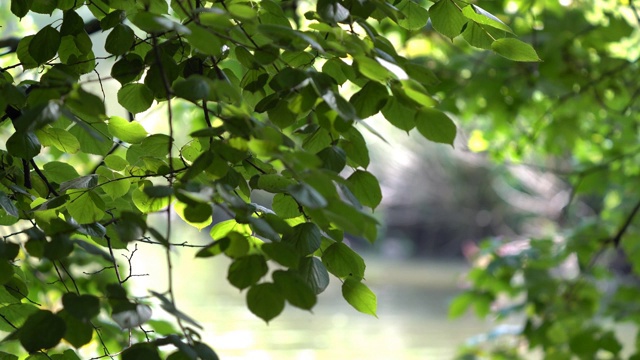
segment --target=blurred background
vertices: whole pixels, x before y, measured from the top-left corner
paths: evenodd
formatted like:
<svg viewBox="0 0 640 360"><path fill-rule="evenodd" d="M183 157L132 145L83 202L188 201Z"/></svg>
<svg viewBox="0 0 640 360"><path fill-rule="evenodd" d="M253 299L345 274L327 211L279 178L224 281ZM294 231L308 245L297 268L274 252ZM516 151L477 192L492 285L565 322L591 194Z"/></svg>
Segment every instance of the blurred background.
<svg viewBox="0 0 640 360"><path fill-rule="evenodd" d="M468 144L473 143L477 151L487 147L471 126L458 122L460 131L454 148L430 143L414 132L407 134L388 125L384 119L374 117L366 121L386 138L385 142L374 136L368 136L372 158L370 171L379 178L385 198L375 213L382 223L380 240L374 246L361 239L350 239L350 245L362 253L367 263L366 282L378 297L378 319L361 314L352 309L342 298L338 281L334 278L312 313L289 307L268 325L248 311L243 294L226 282L228 261L220 257L207 260L193 259L197 249L181 248L175 252L176 282L177 306L205 326L202 334L223 359L453 359L460 347L482 339L482 335L497 325L468 315L455 320L448 319L448 304L465 286L464 276L478 251L478 242L488 238L519 240L522 233L531 236L551 233L570 197L569 186L550 172L531 166L515 166L490 162L485 156L468 150ZM149 290L165 290L166 283L162 249L139 243L132 265L134 295L147 296ZM178 221L174 227L174 242L209 243L208 228L200 232ZM51 17L41 16L37 18L25 18L18 24L5 21L0 33L1 37L38 28L38 23L49 24ZM10 1L0 3L0 20L8 19ZM111 64L103 60L100 71L108 74ZM214 213L215 222L225 220L223 216ZM149 119L140 119L145 126L153 126ZM270 204L268 196L255 201ZM105 90L109 93L110 81L104 81ZM194 285L191 276L204 280ZM508 323L499 329L509 331Z"/></svg>

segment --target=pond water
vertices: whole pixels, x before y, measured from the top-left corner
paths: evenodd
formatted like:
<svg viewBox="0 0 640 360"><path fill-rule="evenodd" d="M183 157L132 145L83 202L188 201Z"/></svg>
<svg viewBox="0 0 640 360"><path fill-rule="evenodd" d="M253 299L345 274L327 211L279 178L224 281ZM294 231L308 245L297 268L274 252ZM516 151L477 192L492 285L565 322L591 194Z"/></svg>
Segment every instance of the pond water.
<svg viewBox="0 0 640 360"><path fill-rule="evenodd" d="M367 256L367 284L378 296L378 318L358 313L342 299L339 280L333 278L330 286L320 297L312 313L288 306L281 315L267 324L248 311L243 294L226 282L228 261L222 258L194 259L189 251L180 251L180 257L175 258L175 284L178 306L204 326L203 339L213 347L223 359L293 359L300 360L325 359L452 359L458 346L470 337L489 329L490 325L470 316L452 321L447 318L448 303L459 291L460 277L467 268L464 262L436 260L394 260ZM139 294L144 296L147 288L162 291L167 286L163 268L163 255L160 249L144 248L133 272L151 273L150 277L134 277Z"/></svg>

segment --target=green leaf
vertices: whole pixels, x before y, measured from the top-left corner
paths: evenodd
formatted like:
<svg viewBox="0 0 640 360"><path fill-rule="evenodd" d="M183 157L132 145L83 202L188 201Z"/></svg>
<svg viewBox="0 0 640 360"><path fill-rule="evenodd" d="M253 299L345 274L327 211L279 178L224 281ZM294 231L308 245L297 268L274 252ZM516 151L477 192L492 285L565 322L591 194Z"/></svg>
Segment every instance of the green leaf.
<svg viewBox="0 0 640 360"><path fill-rule="evenodd" d="M198 203L194 205L188 205L182 202L176 202L173 207L176 212L180 218L188 224L196 228L200 231L212 223L212 209L210 204Z"/></svg>
<svg viewBox="0 0 640 360"><path fill-rule="evenodd" d="M255 189L260 189L272 193L282 193L287 192L289 187L297 183L294 179L288 178L278 174L264 174L260 175L257 175L251 179L250 186Z"/></svg>
<svg viewBox="0 0 640 360"><path fill-rule="evenodd" d="M265 260L262 255L248 255L237 258L229 267L227 278L231 284L241 290L246 288L254 284L267 274L268 268Z"/></svg>
<svg viewBox="0 0 640 360"><path fill-rule="evenodd" d="M31 132L21 133L15 131L9 138L6 142L6 146L8 153L13 156L21 158L26 160L30 160L39 154L41 149L41 145L35 133Z"/></svg>
<svg viewBox="0 0 640 360"><path fill-rule="evenodd" d="M39 65L34 58L30 55L29 48L31 43L35 35L30 35L25 37L24 37L19 41L18 46L16 53L22 65L23 69L29 69L37 67Z"/></svg>
<svg viewBox="0 0 640 360"><path fill-rule="evenodd" d="M465 291L454 298L451 302L449 306L449 311L448 315L450 319L454 319L459 317L464 314L474 301L476 296L473 292Z"/></svg>
<svg viewBox="0 0 640 360"><path fill-rule="evenodd" d="M296 268L298 265L300 260L300 256L293 247L289 244L281 242L273 242L269 243L266 243L261 246L261 251L265 254L271 259L275 261L284 266L291 268Z"/></svg>
<svg viewBox="0 0 640 360"><path fill-rule="evenodd" d="M33 38L29 44L29 53L34 60L40 65L52 59L56 54L61 42L61 35L57 30L50 26L44 26Z"/></svg>
<svg viewBox="0 0 640 360"><path fill-rule="evenodd" d="M289 194L301 205L313 209L325 207L327 204L327 200L316 190L312 187L306 184L298 184L289 188Z"/></svg>
<svg viewBox="0 0 640 360"><path fill-rule="evenodd" d="M31 11L34 12L41 14L45 14L50 15L55 11L57 4L58 0L33 0L33 4L31 7Z"/></svg>
<svg viewBox="0 0 640 360"><path fill-rule="evenodd" d="M231 232L231 231L248 236L251 235L252 231L249 225L245 224L239 224L235 219L230 219L218 223L213 226L210 231L210 235L212 239L217 240L221 239Z"/></svg>
<svg viewBox="0 0 640 360"><path fill-rule="evenodd" d="M0 351L0 360L18 360L19 358L15 355Z"/></svg>
<svg viewBox="0 0 640 360"><path fill-rule="evenodd" d="M29 11L33 3L33 0L11 0L11 12L16 16L19 18L23 18Z"/></svg>
<svg viewBox="0 0 640 360"><path fill-rule="evenodd" d="M0 307L0 314L6 321L0 322L0 331L9 332L16 330L9 325L7 321L12 324L17 327L21 327L30 315L38 311L37 307L31 304L21 303L13 303ZM15 301L19 300L9 294L6 295L11 301ZM7 288L3 286L0 289L6 291Z"/></svg>
<svg viewBox="0 0 640 360"><path fill-rule="evenodd" d="M82 123L73 127L68 131L79 141L82 152L104 156L107 154L112 147L113 143L108 131L107 125L101 122L102 123L93 123L87 126L83 123Z"/></svg>
<svg viewBox="0 0 640 360"><path fill-rule="evenodd" d="M337 277L342 278L349 276L352 276L356 278L364 278L364 274L366 266L364 261L358 254L345 244L341 242L335 242L322 252L322 261L328 271Z"/></svg>
<svg viewBox="0 0 640 360"><path fill-rule="evenodd" d="M154 96L152 91L147 85L139 83L131 83L125 85L119 89L117 94L118 102L128 111L135 114L145 111L151 106L154 100Z"/></svg>
<svg viewBox="0 0 640 360"><path fill-rule="evenodd" d="M346 164L346 155L343 149L336 146L330 146L320 151L316 155L322 162L322 167L333 172L338 173L343 170Z"/></svg>
<svg viewBox="0 0 640 360"><path fill-rule="evenodd" d="M273 211L275 211L277 215L284 219L293 218L301 215L298 203L289 195L281 193L274 196L272 202L272 207Z"/></svg>
<svg viewBox="0 0 640 360"><path fill-rule="evenodd" d="M142 58L138 54L129 53L114 63L111 70L111 76L123 85L135 80L141 75L144 70L144 63Z"/></svg>
<svg viewBox="0 0 640 360"><path fill-rule="evenodd" d="M506 58L514 61L529 62L537 62L541 61L536 52L531 45L514 38L505 38L494 41L491 46L491 49L498 54Z"/></svg>
<svg viewBox="0 0 640 360"><path fill-rule="evenodd" d="M417 111L411 106L404 104L394 97L390 97L381 111L384 116L391 124L400 129L408 132L415 127L415 119Z"/></svg>
<svg viewBox="0 0 640 360"><path fill-rule="evenodd" d="M385 105L389 97L387 87L375 81L368 81L362 89L352 96L349 101L354 107L359 118L365 119L378 113Z"/></svg>
<svg viewBox="0 0 640 360"><path fill-rule="evenodd" d="M64 335L66 328L64 320L58 316L46 310L39 310L29 316L24 324L20 329L18 336L21 344L29 352L34 352L39 350L52 348L58 344Z"/></svg>
<svg viewBox="0 0 640 360"><path fill-rule="evenodd" d="M355 65L357 69L361 74L370 79L382 83L386 83L388 79L392 77L386 68L377 61L368 57L363 56L355 57Z"/></svg>
<svg viewBox="0 0 640 360"><path fill-rule="evenodd" d="M64 339L74 347L79 348L91 342L93 335L93 327L90 323L70 314L68 309L65 309L55 314L64 320L66 328L64 335Z"/></svg>
<svg viewBox="0 0 640 360"><path fill-rule="evenodd" d="M54 354L50 356L51 360L81 360L79 356L72 350L71 349L67 349L61 354Z"/></svg>
<svg viewBox="0 0 640 360"><path fill-rule="evenodd" d="M79 177L79 175L74 167L65 162L55 161L44 163L43 168L48 180L59 184Z"/></svg>
<svg viewBox="0 0 640 360"><path fill-rule="evenodd" d="M36 135L40 141L42 146L52 146L64 153L73 154L77 153L80 149L80 144L77 138L67 131L63 129L51 127L46 127L36 131Z"/></svg>
<svg viewBox="0 0 640 360"><path fill-rule="evenodd" d="M433 27L437 31L441 34L451 39L460 35L463 30L464 25L468 22L468 19L462 14L461 9L457 6L453 0L440 0L429 8L429 13Z"/></svg>
<svg viewBox="0 0 640 360"><path fill-rule="evenodd" d="M174 92L177 96L193 102L197 102L208 99L211 91L211 88L209 84L211 82L207 77L195 74L190 76L186 79L181 81L176 81L173 85Z"/></svg>
<svg viewBox="0 0 640 360"><path fill-rule="evenodd" d="M490 50L492 45L495 40L493 36L480 25L472 21L466 28L462 34L465 40L471 45L475 47L483 49Z"/></svg>
<svg viewBox="0 0 640 360"><path fill-rule="evenodd" d="M272 319L279 315L285 307L285 298L276 285L272 283L260 283L262 284L252 285L247 294L247 305L250 311L268 323Z"/></svg>
<svg viewBox="0 0 640 360"><path fill-rule="evenodd" d="M114 55L120 55L124 54L130 50L134 43L135 38L133 30L129 26L119 23L112 30L107 37L104 45L104 49L108 52Z"/></svg>
<svg viewBox="0 0 640 360"><path fill-rule="evenodd" d="M82 295L78 295L74 293L65 293L62 298L62 303L66 311L73 316L81 320L89 320L99 314L100 310L100 300L95 296L86 294Z"/></svg>
<svg viewBox="0 0 640 360"><path fill-rule="evenodd" d="M422 108L416 115L415 121L416 123L416 127L421 134L426 138L434 142L453 145L457 132L456 127L452 120L444 113L438 110L430 108Z"/></svg>
<svg viewBox="0 0 640 360"><path fill-rule="evenodd" d="M302 50L310 46L315 50L323 53L325 51L318 42L310 36L302 32L294 30L289 26L266 24L262 24L258 26L259 32L275 41L275 42L284 46L288 45L297 49L295 50Z"/></svg>
<svg viewBox="0 0 640 360"><path fill-rule="evenodd" d="M149 157L157 158L159 159L167 157L169 150L169 146L172 140L168 135L156 133L143 139L139 144L131 145L127 151L126 156L126 160L132 165L144 167L144 158Z"/></svg>
<svg viewBox="0 0 640 360"><path fill-rule="evenodd" d="M87 224L96 222L102 219L105 214L104 209L105 208L104 203L100 197L92 191L87 192L79 191L72 195L70 194L71 199L66 206L68 213L80 224Z"/></svg>
<svg viewBox="0 0 640 360"><path fill-rule="evenodd" d="M105 191L105 193L113 199L117 199L127 194L129 191L131 184L130 180L125 178L118 173L110 170L103 166L101 166L96 170L96 174L100 176L99 178L100 188Z"/></svg>
<svg viewBox="0 0 640 360"><path fill-rule="evenodd" d="M364 284L359 280L353 277L347 277L342 286L342 294L345 300L357 310L357 311L377 317L376 313L377 303L376 295Z"/></svg>
<svg viewBox="0 0 640 360"><path fill-rule="evenodd" d="M92 175L88 175L72 179L73 180L66 181L60 184L59 192L63 192L70 189L89 189L95 187L98 183L98 176L94 174L90 174Z"/></svg>
<svg viewBox="0 0 640 360"><path fill-rule="evenodd" d="M157 347L147 343L139 343L133 345L122 352L121 356L121 360L161 360Z"/></svg>
<svg viewBox="0 0 640 360"><path fill-rule="evenodd" d="M151 33L159 33L174 30L178 30L183 33L188 33L189 29L163 16L155 14L145 11L140 11L135 14L131 20L132 23L142 30Z"/></svg>
<svg viewBox="0 0 640 360"><path fill-rule="evenodd" d="M317 0L316 11L320 17L327 22L332 23L336 23L341 22L347 19L350 14L348 9L343 6L339 0Z"/></svg>
<svg viewBox="0 0 640 360"><path fill-rule="evenodd" d="M132 200L136 207L143 213L151 213L159 211L169 206L171 199L169 196L161 196L153 197L148 195L145 191L138 188L134 190L132 196ZM149 190L154 195L161 195L159 189L157 193L155 191L157 190Z"/></svg>
<svg viewBox="0 0 640 360"><path fill-rule="evenodd" d="M382 199L382 195L379 183L375 176L366 171L358 170L347 178L347 184L349 188L361 204L375 209L380 203Z"/></svg>
<svg viewBox="0 0 640 360"><path fill-rule="evenodd" d="M404 18L398 20L398 24L402 27L408 30L418 30L424 27L427 23L429 16L429 12L419 4L411 0L404 0L396 5L397 9L401 11L405 16Z"/></svg>
<svg viewBox="0 0 640 360"><path fill-rule="evenodd" d="M131 144L135 144L139 143L146 138L148 134L144 128L141 124L135 121L130 122L123 118L118 116L113 116L109 118L108 127L110 132L113 136L118 138L123 141Z"/></svg>
<svg viewBox="0 0 640 360"><path fill-rule="evenodd" d="M8 214L15 217L19 217L19 214L18 209L15 205L9 198L6 193L0 191L0 208L2 208Z"/></svg>
<svg viewBox="0 0 640 360"><path fill-rule="evenodd" d="M320 294L326 289L329 284L329 274L326 268L320 259L316 257L306 257L301 259L297 272L309 287L313 290L315 294Z"/></svg>
<svg viewBox="0 0 640 360"><path fill-rule="evenodd" d="M295 249L300 256L305 256L314 252L320 247L321 241L321 235L320 230L316 224L308 222L294 226L292 232L283 235L282 242L289 244Z"/></svg>
<svg viewBox="0 0 640 360"><path fill-rule="evenodd" d="M187 26L191 33L185 35L190 44L199 51L206 55L215 56L219 56L222 51L222 44L217 35L210 31L195 23L192 23Z"/></svg>
<svg viewBox="0 0 640 360"><path fill-rule="evenodd" d="M466 17L470 19L479 24L487 25L506 32L513 33L510 27L505 24L499 19L497 17L476 5L471 4L462 9L462 14Z"/></svg>

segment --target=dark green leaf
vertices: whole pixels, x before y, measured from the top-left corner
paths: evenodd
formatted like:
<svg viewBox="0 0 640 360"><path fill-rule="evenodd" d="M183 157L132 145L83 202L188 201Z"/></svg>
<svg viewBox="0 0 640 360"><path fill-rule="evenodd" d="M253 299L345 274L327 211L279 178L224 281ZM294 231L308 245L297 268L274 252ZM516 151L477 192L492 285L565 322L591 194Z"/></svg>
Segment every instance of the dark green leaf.
<svg viewBox="0 0 640 360"><path fill-rule="evenodd" d="M338 173L343 170L346 164L346 155L343 149L339 147L335 146L331 146L322 150L315 155L322 160L322 167L328 170Z"/></svg>
<svg viewBox="0 0 640 360"><path fill-rule="evenodd" d="M29 11L33 3L33 0L11 0L11 12L19 18L23 18Z"/></svg>
<svg viewBox="0 0 640 360"><path fill-rule="evenodd" d="M123 85L135 80L141 75L144 70L144 64L143 60L139 55L135 54L129 53L115 62L111 70L111 76Z"/></svg>
<svg viewBox="0 0 640 360"><path fill-rule="evenodd" d="M387 88L383 85L374 81L369 81L363 88L351 97L349 101L354 107L359 118L364 119L374 115L380 111L385 105L389 97Z"/></svg>
<svg viewBox="0 0 640 360"><path fill-rule="evenodd" d="M293 247L289 244L281 242L274 242L270 243L266 243L262 245L261 250L269 257L273 260L284 266L291 268L296 268L300 260L300 256Z"/></svg>
<svg viewBox="0 0 640 360"><path fill-rule="evenodd" d="M39 64L43 64L53 58L57 52L61 42L61 37L59 32L51 26L46 26L39 31L33 38L29 44L29 53L34 60Z"/></svg>
<svg viewBox="0 0 640 360"><path fill-rule="evenodd" d="M349 17L349 10L342 5L341 1L337 0L317 0L316 10L322 19L330 23L336 23L341 22L345 20Z"/></svg>
<svg viewBox="0 0 640 360"><path fill-rule="evenodd" d="M84 321L70 314L68 309L64 309L56 314L65 321L66 329L64 335L64 339L74 347L79 348L89 343L93 336L93 326L88 321Z"/></svg>
<svg viewBox="0 0 640 360"><path fill-rule="evenodd" d="M276 285L272 283L260 283L262 284L252 285L247 294L247 305L250 311L267 322L279 315L285 307L285 298Z"/></svg>
<svg viewBox="0 0 640 360"><path fill-rule="evenodd" d="M242 290L254 284L263 277L267 273L268 269L265 259L262 255L248 255L237 258L230 266L227 277L228 281L234 286Z"/></svg>
<svg viewBox="0 0 640 360"><path fill-rule="evenodd" d="M301 260L297 271L305 282L307 284L311 287L315 294L319 294L323 292L329 284L329 274L326 268L320 259L316 257L306 257Z"/></svg>
<svg viewBox="0 0 640 360"><path fill-rule="evenodd" d="M34 352L39 350L52 348L58 344L62 338L66 329L66 325L63 319L47 310L39 310L29 316L24 324L20 329L19 336L20 344L29 352Z"/></svg>
<svg viewBox="0 0 640 360"><path fill-rule="evenodd" d="M283 236L282 242L289 244L297 251L300 256L305 256L314 252L320 247L321 241L321 234L317 225L313 223L308 222L306 223L299 224L293 227L293 231Z"/></svg>
<svg viewBox="0 0 640 360"><path fill-rule="evenodd" d="M161 357L159 355L157 347L154 346L148 343L139 343L133 345L121 353L121 360L161 360Z"/></svg>
<svg viewBox="0 0 640 360"><path fill-rule="evenodd" d="M173 86L174 91L176 95L187 100L194 102L198 102L204 100L206 100L209 96L211 89L209 84L210 80L203 76L195 74L190 76L186 79L182 81L177 81Z"/></svg>
<svg viewBox="0 0 640 360"><path fill-rule="evenodd" d="M313 209L325 207L327 204L327 200L316 190L310 186L305 184L298 184L289 188L290 195L294 197L297 202L301 205Z"/></svg>
<svg viewBox="0 0 640 360"><path fill-rule="evenodd" d="M300 276L300 275L292 271L287 271L277 270L272 275L275 284L280 290L287 301L292 305L307 310L311 310L316 303L317 299L315 292L311 288Z"/></svg>
<svg viewBox="0 0 640 360"><path fill-rule="evenodd" d="M33 158L39 154L41 149L41 145L37 137L33 132L28 132L24 133L14 132L9 138L6 142L6 147L8 152L13 156L28 160Z"/></svg>
<svg viewBox="0 0 640 360"><path fill-rule="evenodd" d="M417 129L425 138L438 143L443 143L453 145L457 132L456 127L452 120L445 114L438 110L430 108L422 108L416 115L415 120Z"/></svg>
<svg viewBox="0 0 640 360"><path fill-rule="evenodd" d="M129 51L134 43L134 33L132 29L128 26L123 24L118 24L112 30L107 37L104 47L106 51L114 55L121 55Z"/></svg>
<svg viewBox="0 0 640 360"><path fill-rule="evenodd" d="M63 295L62 300L63 305L66 311L70 314L81 320L89 320L99 314L100 310L100 302L98 298L92 295L78 295L74 293L67 293Z"/></svg>

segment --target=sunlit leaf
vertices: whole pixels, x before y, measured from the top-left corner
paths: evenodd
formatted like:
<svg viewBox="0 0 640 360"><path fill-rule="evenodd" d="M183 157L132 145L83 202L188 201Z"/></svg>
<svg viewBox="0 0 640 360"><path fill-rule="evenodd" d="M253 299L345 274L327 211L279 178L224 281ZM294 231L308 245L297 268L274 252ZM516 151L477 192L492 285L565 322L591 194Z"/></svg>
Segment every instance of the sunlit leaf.
<svg viewBox="0 0 640 360"><path fill-rule="evenodd" d="M374 293L364 284L359 280L353 277L346 277L342 286L342 294L347 302L360 312L371 315L376 316L377 306L377 299Z"/></svg>
<svg viewBox="0 0 640 360"><path fill-rule="evenodd" d="M491 46L491 49L498 54L506 58L514 61L531 62L537 62L541 60L532 46L520 40L513 38L505 38L494 41Z"/></svg>

